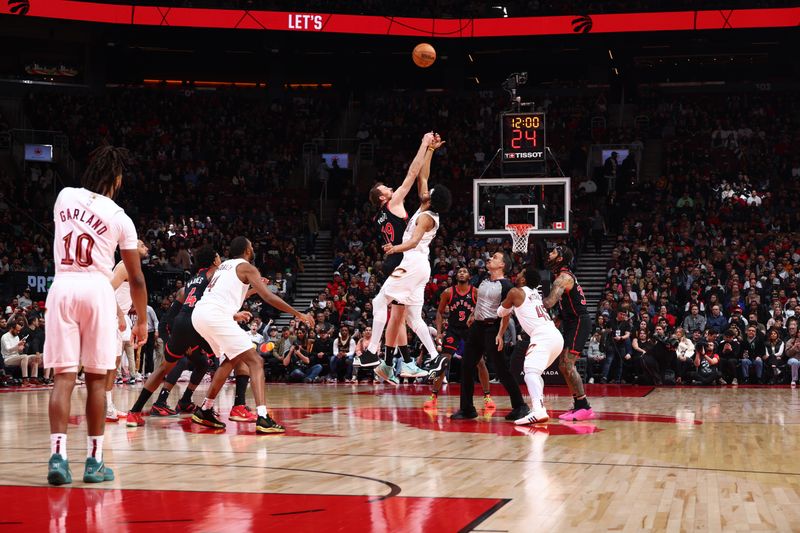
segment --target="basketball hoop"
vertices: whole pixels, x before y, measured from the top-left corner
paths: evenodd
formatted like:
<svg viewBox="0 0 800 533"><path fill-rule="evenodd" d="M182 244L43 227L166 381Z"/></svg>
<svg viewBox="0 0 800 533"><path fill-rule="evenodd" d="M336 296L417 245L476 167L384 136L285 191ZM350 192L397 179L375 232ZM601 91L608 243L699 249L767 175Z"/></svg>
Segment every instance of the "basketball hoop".
<svg viewBox="0 0 800 533"><path fill-rule="evenodd" d="M527 253L529 236L532 231L534 226L531 224L507 224L506 229L511 235L513 245L512 248L514 253L524 254Z"/></svg>

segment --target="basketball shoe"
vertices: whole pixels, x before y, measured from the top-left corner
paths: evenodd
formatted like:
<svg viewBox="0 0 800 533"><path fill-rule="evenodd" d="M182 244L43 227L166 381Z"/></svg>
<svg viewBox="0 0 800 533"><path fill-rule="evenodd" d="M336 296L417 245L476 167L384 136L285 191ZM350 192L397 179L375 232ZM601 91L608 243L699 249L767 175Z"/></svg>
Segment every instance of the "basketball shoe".
<svg viewBox="0 0 800 533"><path fill-rule="evenodd" d="M235 405L232 409L229 415L229 419L233 421L240 422L249 422L247 423L257 422L258 416L254 413L245 405Z"/></svg>
<svg viewBox="0 0 800 533"><path fill-rule="evenodd" d="M86 459L83 481L87 483L97 483L107 481L112 481L115 479L114 474L112 469L105 466L104 462L98 462L93 456Z"/></svg>
<svg viewBox="0 0 800 533"><path fill-rule="evenodd" d="M272 419L269 414L265 417L257 416L256 429L256 433L267 434L285 433L285 428Z"/></svg>
<svg viewBox="0 0 800 533"><path fill-rule="evenodd" d="M216 414L213 409L204 409L200 408L195 410L192 416L192 422L207 427L221 429L226 427L225 423L224 423L218 419Z"/></svg>
<svg viewBox="0 0 800 533"><path fill-rule="evenodd" d="M48 465L48 483L52 485L60 485L72 483L72 477L68 462L60 454L53 454L49 460Z"/></svg>

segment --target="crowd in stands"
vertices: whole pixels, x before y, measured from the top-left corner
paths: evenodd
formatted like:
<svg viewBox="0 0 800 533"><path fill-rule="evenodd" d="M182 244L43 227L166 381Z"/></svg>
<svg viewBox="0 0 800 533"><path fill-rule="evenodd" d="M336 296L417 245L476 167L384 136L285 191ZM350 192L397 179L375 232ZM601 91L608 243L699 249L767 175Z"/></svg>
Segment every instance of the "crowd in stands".
<svg viewBox="0 0 800 533"><path fill-rule="evenodd" d="M616 238L603 299L598 307L597 332L592 348L592 375L602 381L649 380L688 383L797 383L800 363L796 321L800 320L797 273L800 262L798 190L800 135L800 106L794 93L781 95L759 94L697 96L659 95L649 109L652 127L665 142L665 175L654 183L641 184L618 198L609 197L609 225ZM623 209L613 208L611 202L627 206Z"/></svg>
<svg viewBox="0 0 800 533"><path fill-rule="evenodd" d="M657 94L643 96L639 112L648 115L647 131L596 130L590 118L606 114L605 95L594 93L580 96L545 96L535 105L548 112L548 143L568 174L584 179L588 144L654 136L664 140L664 177L620 188L616 193L576 196L571 244L580 254L595 216L603 217L616 243L608 267L607 285L596 316L597 331L588 347L587 379L602 381L700 383L796 382L800 359L800 342L795 346L799 313L796 274L800 257L797 179L800 175L797 95L753 95L697 96ZM334 119L322 112L327 97L298 96L281 103L257 100L241 107L233 94L171 93L155 90L96 96L32 95L29 110L43 129L62 122L79 161L101 140L130 147L137 159L122 199L150 251L144 262L156 314L168 309L176 286L192 268L193 249L210 242L225 256L227 243L237 234L250 235L256 248L256 263L279 295L291 300L307 248L308 194L290 189L282 177L298 170L301 142L329 130ZM444 180L456 192L455 205L431 246L432 277L426 289L425 317L432 323L439 295L450 285L457 266L467 265L476 284L485 272L486 261L497 249L510 249L510 241L473 236L470 181L482 174L499 143L495 116L508 105L505 95L488 91L456 95L420 94L369 94L362 102L357 136L376 145L375 179L396 186L404 173L423 128L450 133L432 164L431 184ZM365 191L343 186L332 226L335 275L312 302L294 302L316 314L315 330L293 323L281 330L273 326L276 312L251 299L246 306L256 317L246 328L265 359L268 379L302 381L372 379L357 367L372 318L371 301L380 287L381 252ZM63 181L52 168L38 167L36 180L6 187L0 201L3 271L47 269L51 255L47 202ZM19 299L10 303L2 329L39 330L44 306ZM20 345L18 333L3 341L3 356L26 352L26 378L38 365L32 340ZM282 116L314 115L299 132L272 130ZM542 263L544 240L534 240L527 256L514 259ZM31 206L23 217L11 217L11 205ZM406 209L416 210L411 194Z"/></svg>
<svg viewBox="0 0 800 533"><path fill-rule="evenodd" d="M414 17L457 18L469 18L514 17L570 14L693 10L698 9L727 9L736 8L738 3L743 8L792 6L787 0L764 0L760 2L715 1L691 2L687 0L676 0L666 5L642 0L593 1L585 0L562 1L548 0L507 0L499 3L481 2L477 0L439 0L427 1L413 0L400 3L377 0L356 3L339 0L305 0L301 2L289 2L274 0L139 0L136 5L145 5L229 9L249 9L321 13L341 13ZM132 3L128 0L103 0L108 3Z"/></svg>

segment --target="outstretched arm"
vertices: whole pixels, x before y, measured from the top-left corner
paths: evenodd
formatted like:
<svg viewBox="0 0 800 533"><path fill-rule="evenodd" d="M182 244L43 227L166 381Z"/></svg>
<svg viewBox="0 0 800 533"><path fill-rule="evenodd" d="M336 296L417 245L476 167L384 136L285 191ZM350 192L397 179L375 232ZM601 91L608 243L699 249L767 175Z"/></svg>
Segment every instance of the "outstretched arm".
<svg viewBox="0 0 800 533"><path fill-rule="evenodd" d="M388 207L395 207L403 204L405 197L406 197L424 164L425 157L428 151L428 149L434 138L432 132L425 134L423 138L417 153L409 167L407 174L403 182L394 192L391 199L388 203Z"/></svg>
<svg viewBox="0 0 800 533"><path fill-rule="evenodd" d="M428 147L423 166L419 174L419 179L417 180L418 194L421 201L428 193L428 181L430 174L431 163L434 151L440 147L446 142L441 139L440 134L434 134L434 138L432 142Z"/></svg>
<svg viewBox="0 0 800 533"><path fill-rule="evenodd" d="M548 296L543 299L543 305L548 309L552 308L558 302L565 291L571 289L574 282L571 276L562 272L555 280Z"/></svg>
<svg viewBox="0 0 800 533"><path fill-rule="evenodd" d="M282 299L270 291L262 279L260 273L256 267L247 263L242 263L237 266L237 274L244 278L244 283L249 283L252 287L265 303L282 311L289 313L309 326L313 328L315 324L314 318L307 314L303 314L297 311Z"/></svg>

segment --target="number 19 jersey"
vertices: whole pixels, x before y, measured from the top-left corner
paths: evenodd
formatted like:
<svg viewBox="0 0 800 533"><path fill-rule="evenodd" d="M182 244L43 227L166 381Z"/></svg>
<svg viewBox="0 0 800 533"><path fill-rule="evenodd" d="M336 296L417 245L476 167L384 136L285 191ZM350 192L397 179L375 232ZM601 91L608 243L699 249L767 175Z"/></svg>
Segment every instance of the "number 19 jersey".
<svg viewBox="0 0 800 533"><path fill-rule="evenodd" d="M83 188L65 188L59 193L54 206L54 259L56 276L60 273L70 272L101 273L111 278L114 265L114 254L118 245L121 250L135 250L137 246L136 230L132 221L118 205L111 199Z"/></svg>

